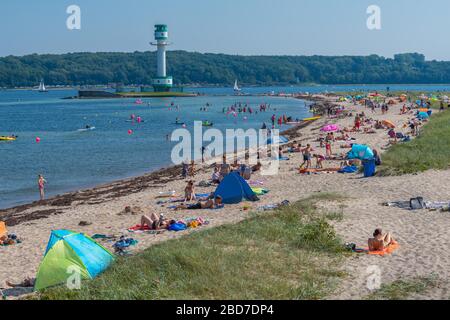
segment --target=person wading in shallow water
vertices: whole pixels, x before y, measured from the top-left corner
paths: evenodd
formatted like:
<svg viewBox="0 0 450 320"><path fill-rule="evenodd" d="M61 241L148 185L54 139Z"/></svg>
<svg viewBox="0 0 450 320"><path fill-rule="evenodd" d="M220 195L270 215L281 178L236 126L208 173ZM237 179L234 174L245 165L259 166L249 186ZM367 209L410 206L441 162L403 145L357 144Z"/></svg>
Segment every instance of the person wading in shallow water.
<svg viewBox="0 0 450 320"><path fill-rule="evenodd" d="M45 191L44 189L47 182L42 175L39 175L38 178L38 186L40 195L40 199L41 201L44 200L45 196Z"/></svg>

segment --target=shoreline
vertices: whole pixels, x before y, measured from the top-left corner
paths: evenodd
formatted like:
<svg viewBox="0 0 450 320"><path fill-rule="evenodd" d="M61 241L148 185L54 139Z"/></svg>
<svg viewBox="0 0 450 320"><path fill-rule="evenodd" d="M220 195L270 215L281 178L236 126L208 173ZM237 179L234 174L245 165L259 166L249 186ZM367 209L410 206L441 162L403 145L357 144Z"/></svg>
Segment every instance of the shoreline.
<svg viewBox="0 0 450 320"><path fill-rule="evenodd" d="M7 225L14 226L23 222L46 218L55 214L60 214L58 208L71 206L73 202L79 202L79 204L90 204L92 199L105 196L112 197L119 196L123 197L134 192L151 188L153 183L162 183L165 179L169 178L177 180L185 180L180 176L181 169L181 165L165 164L162 168L153 170L136 176L132 176L121 179L114 180L110 182L101 183L91 187L83 188L55 195L48 198L43 201L34 201L10 207L0 208L0 220L5 221ZM310 122L306 122L280 132L280 135L286 136L289 140L293 137L297 136L299 131L314 123L314 121ZM327 100L321 96L313 95L297 95L292 98L314 103L320 103ZM42 206L48 206L53 208L45 211L40 210L32 212L26 216L20 215L25 211ZM218 159L223 155L219 155L215 157Z"/></svg>
<svg viewBox="0 0 450 320"><path fill-rule="evenodd" d="M15 206L0 209L0 220L5 222L10 226L14 226L24 222L45 218L58 213L58 207L66 207L71 206L75 201L80 203L76 205L89 204L93 204L92 199L107 196L107 200L118 196L121 197L137 192L152 188L152 185L156 183L165 183L167 179L180 180L185 180L181 176L181 165L172 165L174 164L143 174L96 185L92 187L84 188L56 195L42 201L34 201ZM296 135L298 131L310 125L315 122L307 122L279 133L290 138ZM38 211L33 212L22 217L20 213L40 206L48 206L56 208L46 212ZM222 155L216 156L219 159Z"/></svg>

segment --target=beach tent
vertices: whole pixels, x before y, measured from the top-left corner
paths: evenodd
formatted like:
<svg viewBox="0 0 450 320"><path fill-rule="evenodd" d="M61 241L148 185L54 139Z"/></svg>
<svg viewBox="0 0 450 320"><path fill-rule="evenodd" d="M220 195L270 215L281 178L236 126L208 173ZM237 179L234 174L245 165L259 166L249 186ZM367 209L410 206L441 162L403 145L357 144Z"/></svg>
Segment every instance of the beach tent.
<svg viewBox="0 0 450 320"><path fill-rule="evenodd" d="M274 144L272 143L280 144L278 145L284 144L289 142L289 139L283 136L275 136L271 138L268 138L267 143L269 145Z"/></svg>
<svg viewBox="0 0 450 320"><path fill-rule="evenodd" d="M423 120L424 119L428 119L430 117L428 113L424 112L420 112L417 116L418 118Z"/></svg>
<svg viewBox="0 0 450 320"><path fill-rule="evenodd" d="M7 235L7 231L5 222L1 221L0 222L0 238Z"/></svg>
<svg viewBox="0 0 450 320"><path fill-rule="evenodd" d="M351 151L347 154L347 158L350 159L369 160L373 160L374 156L373 150L369 147L365 145L362 145L354 144Z"/></svg>
<svg viewBox="0 0 450 320"><path fill-rule="evenodd" d="M41 290L53 286L66 283L70 276L79 271L82 280L94 278L106 269L110 265L114 258L110 252L89 237L83 234L65 230L52 231L44 257L41 263L36 276L35 290Z"/></svg>
<svg viewBox="0 0 450 320"><path fill-rule="evenodd" d="M251 201L258 201L259 199L245 180L236 172L232 172L225 177L222 181L217 188L215 192L215 196L221 196L223 204L234 204L242 202L245 199Z"/></svg>

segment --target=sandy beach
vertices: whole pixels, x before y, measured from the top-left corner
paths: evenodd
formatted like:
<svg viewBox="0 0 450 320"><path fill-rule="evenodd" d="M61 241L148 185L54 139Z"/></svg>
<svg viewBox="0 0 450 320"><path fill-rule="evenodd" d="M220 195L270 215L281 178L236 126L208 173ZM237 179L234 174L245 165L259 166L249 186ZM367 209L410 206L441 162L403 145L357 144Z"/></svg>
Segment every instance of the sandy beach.
<svg viewBox="0 0 450 320"><path fill-rule="evenodd" d="M364 248L375 227L393 233L402 247L391 255L383 257L360 254L345 259L343 268L348 274L331 299L362 299L370 293L366 286L368 266L378 266L382 272L382 283L389 283L398 279L435 275L441 280L439 286L424 296L413 297L424 299L448 299L450 286L445 280L450 266L450 254L447 249L449 243L450 213L422 211L411 211L382 206L383 202L405 200L419 196L431 201L445 201L450 199L450 189L446 187L450 178L450 171L430 171L414 175L383 177L361 178L361 174L349 174L327 173L304 175L298 173L298 168L302 162L301 153L289 154L290 161L281 161L279 174L271 177L262 177L258 174L251 179L264 181L263 187L270 190L268 194L260 197L260 202L229 205L220 210L173 211L157 203L159 192L175 191L182 197L186 181L180 177L181 167L174 167L143 176L117 182L92 189L53 198L47 201L0 211L0 220L6 221L9 231L16 234L22 240L21 244L0 248L0 288L6 287L5 280L21 281L27 276L34 277L44 253L51 230L68 229L92 235L99 234L133 237L140 242L132 250L137 252L162 241L226 224L239 222L249 216L249 211L243 210L243 205L251 205L253 211L261 206L288 200L292 202L320 192L335 192L346 197L343 209L344 219L333 224L343 242L353 242ZM200 216L208 220L209 224L200 228L177 233L165 232L161 234L129 233L126 229L139 223L141 214L162 213L168 218L181 219ZM310 142L316 153L325 154L325 149L320 147L317 139L321 128L326 124L336 123L343 127L353 127L354 116L332 120L324 117L306 127L290 130L289 137L305 145ZM405 134L410 129L401 129L406 121L411 118L412 114L400 115L401 104L391 105L388 115L382 115L379 109L373 114L362 106L346 102L336 102L336 97L330 96L312 97L343 106L352 113L364 111L367 117L377 120L390 120ZM376 134L350 133L357 143L366 144L382 152L389 140L386 130L377 130ZM209 180L212 172L210 168L199 164L195 181ZM337 141L333 146L333 153L345 153L350 150L341 148ZM208 193L214 191L213 187L196 187L198 193ZM324 167L339 167L340 161L326 161ZM126 206L139 207L134 214L123 212ZM91 222L88 226L79 226L80 221ZM110 250L113 242L102 241ZM340 210L332 203L330 209Z"/></svg>

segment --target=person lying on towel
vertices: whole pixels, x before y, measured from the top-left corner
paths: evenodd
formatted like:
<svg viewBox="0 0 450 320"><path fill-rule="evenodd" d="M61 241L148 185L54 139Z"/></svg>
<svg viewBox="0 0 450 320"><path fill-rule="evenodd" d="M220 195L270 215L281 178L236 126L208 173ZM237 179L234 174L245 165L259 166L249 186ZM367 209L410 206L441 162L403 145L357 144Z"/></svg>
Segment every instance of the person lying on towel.
<svg viewBox="0 0 450 320"><path fill-rule="evenodd" d="M149 217L145 215L141 217L141 226L143 226L147 225L150 229L151 230L159 230L168 229L171 225L176 223L176 221L175 220L171 220L165 219L162 215L159 217L154 213L152 213L150 217Z"/></svg>
<svg viewBox="0 0 450 320"><path fill-rule="evenodd" d="M383 235L382 229L376 229L374 232L373 237L368 240L369 251L383 251L383 250L391 245L396 243L395 239L392 237L390 233Z"/></svg>
<svg viewBox="0 0 450 320"><path fill-rule="evenodd" d="M205 201L200 201L195 204L187 205L183 204L176 207L175 210L190 210L209 209L213 209L218 208L222 206L222 197L220 196L216 196L214 197L209 199Z"/></svg>

